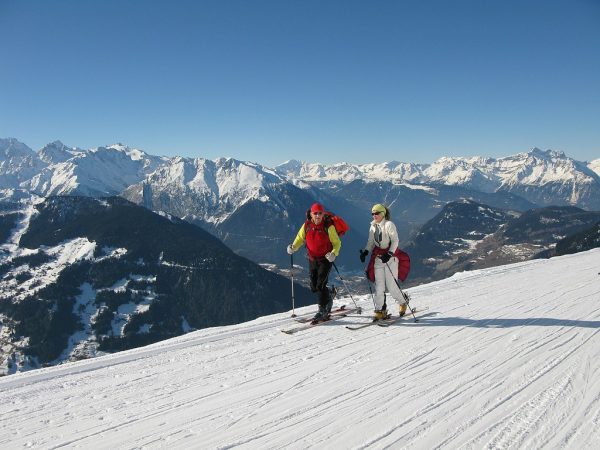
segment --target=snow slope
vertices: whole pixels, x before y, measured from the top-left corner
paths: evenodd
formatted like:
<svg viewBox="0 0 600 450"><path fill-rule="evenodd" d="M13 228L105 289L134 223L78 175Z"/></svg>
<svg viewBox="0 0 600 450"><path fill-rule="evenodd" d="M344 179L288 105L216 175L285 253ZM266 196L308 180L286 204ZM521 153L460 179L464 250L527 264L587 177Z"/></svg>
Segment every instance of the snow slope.
<svg viewBox="0 0 600 450"><path fill-rule="evenodd" d="M6 377L0 380L0 447L5 448L281 448L292 449L315 448L599 448L600 434L600 250L458 274L449 279L411 289L414 306L429 306L417 324L407 319L389 328L373 327L351 332L343 324L367 321L366 317L349 317L289 336L278 331L296 325L286 312L234 326L202 330L144 348ZM359 301L368 311L370 300L361 296ZM315 309L310 307L296 311L307 316Z"/></svg>

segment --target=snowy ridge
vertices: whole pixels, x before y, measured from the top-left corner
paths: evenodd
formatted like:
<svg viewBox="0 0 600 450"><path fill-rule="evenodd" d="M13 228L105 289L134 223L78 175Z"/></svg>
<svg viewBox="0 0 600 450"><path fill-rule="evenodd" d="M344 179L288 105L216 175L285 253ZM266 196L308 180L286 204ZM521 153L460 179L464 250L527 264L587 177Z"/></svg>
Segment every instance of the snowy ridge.
<svg viewBox="0 0 600 450"><path fill-rule="evenodd" d="M535 148L528 152L497 159L478 157L443 157L431 164L411 164L394 162L390 163L354 165L348 164L337 164L326 166L319 164L311 164L290 161L275 168L278 172L289 177L314 182L341 182L346 183L356 180L362 180L374 182L384 181L411 186L420 185L436 185L457 186L476 190L484 193L509 192L541 206L556 204L567 205L577 205L584 208L596 210L600 209L600 177L597 172L597 162L587 164L567 157L564 153L550 150L545 151Z"/></svg>
<svg viewBox="0 0 600 450"><path fill-rule="evenodd" d="M103 196L116 195L131 185L143 180L146 175L154 171L165 159L160 157L150 156L139 150L130 148L119 144L106 147L100 147L86 151L82 151L75 149L68 149L59 142L45 147L41 152L41 157L53 162L25 183L21 183L21 187L45 196L54 195L74 195Z"/></svg>
<svg viewBox="0 0 600 450"><path fill-rule="evenodd" d="M276 167L276 171L290 177L310 181L351 181L357 179L363 179L373 181L391 181L399 183L439 183L449 185L468 185L483 192L493 192L502 187L518 184L529 185L542 185L553 182L581 182L590 183L598 181L596 171L600 165L597 160L591 163L589 169L584 164L567 157L564 153L550 150L545 151L535 148L528 152L498 159L478 157L443 157L431 164L415 164L395 162L376 164L351 164L345 163L328 165L305 163L292 160Z"/></svg>
<svg viewBox="0 0 600 450"><path fill-rule="evenodd" d="M77 148L70 148L68 147L60 141L55 141L46 145L38 152L38 156L41 160L50 165L62 163L73 157L85 154L85 150Z"/></svg>
<svg viewBox="0 0 600 450"><path fill-rule="evenodd" d="M4 447L185 448L403 448L595 448L600 438L600 380L596 375L600 369L600 249L577 254L458 274L449 279L409 290L414 305L430 306L417 324L408 319L388 328L373 327L350 333L343 325L368 320L365 316L349 317L289 337L278 330L294 325L289 312L265 317L240 325L207 329L139 349L16 375L0 379L2 425L0 442ZM357 300L370 313L368 296ZM303 315L314 313L314 306L296 310Z"/></svg>
<svg viewBox="0 0 600 450"><path fill-rule="evenodd" d="M424 164L418 164L402 163L394 161L376 164L359 164L341 163L329 165L325 165L317 163L307 163L294 160L291 160L275 167L278 172L292 179L296 179L308 181L340 181L349 182L358 179L363 179L375 181L383 180L399 182L420 182L424 179L423 174L428 165Z"/></svg>
<svg viewBox="0 0 600 450"><path fill-rule="evenodd" d="M43 198L33 195L27 195L23 198L20 196L24 194L20 191L8 190L2 190L0 193L0 200L8 200L12 199L21 205L21 210L22 216L9 237L0 247L0 263L2 263L7 259L13 259L29 251L24 251L18 247L22 235L26 232L32 217L37 213L35 206L43 202Z"/></svg>
<svg viewBox="0 0 600 450"><path fill-rule="evenodd" d="M209 223L217 224L223 222L238 208L254 200L266 202L278 200L271 188L280 185L285 185L287 181L272 170L257 164L240 161L230 158L219 158L213 161L202 158L191 158L175 157L147 176L143 182L130 187L123 193L123 197L140 204L144 198L144 184L147 188L146 195L151 195L154 210L167 210L187 219L199 219ZM162 203L164 198L168 199L168 203Z"/></svg>
<svg viewBox="0 0 600 450"><path fill-rule="evenodd" d="M46 165L29 147L13 138L5 139L0 138L0 189L18 188L19 184L29 179L43 169Z"/></svg>

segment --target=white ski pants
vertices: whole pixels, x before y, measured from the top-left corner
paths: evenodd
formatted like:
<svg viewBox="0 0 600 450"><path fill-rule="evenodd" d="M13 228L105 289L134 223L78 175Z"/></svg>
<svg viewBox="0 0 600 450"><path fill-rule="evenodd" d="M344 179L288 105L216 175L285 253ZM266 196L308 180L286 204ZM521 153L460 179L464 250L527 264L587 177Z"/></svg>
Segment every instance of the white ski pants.
<svg viewBox="0 0 600 450"><path fill-rule="evenodd" d="M398 271L398 258L392 257L387 263L383 263L379 258L375 259L374 269L375 279L375 310L381 310L384 303L384 294L387 288L387 290L397 303L403 303L403 296L396 282ZM387 307L390 306L388 301Z"/></svg>

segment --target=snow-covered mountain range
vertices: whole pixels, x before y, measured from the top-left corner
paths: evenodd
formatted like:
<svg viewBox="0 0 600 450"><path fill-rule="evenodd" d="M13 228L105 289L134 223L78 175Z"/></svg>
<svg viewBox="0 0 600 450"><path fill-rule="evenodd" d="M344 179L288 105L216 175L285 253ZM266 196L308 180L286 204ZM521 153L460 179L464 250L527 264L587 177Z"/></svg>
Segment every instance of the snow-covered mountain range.
<svg viewBox="0 0 600 450"><path fill-rule="evenodd" d="M295 326L289 312L267 316L246 323L197 331L139 349L1 378L0 445L4 448L144 448L148 449L229 448L292 449L352 448L479 449L483 448L530 449L596 449L600 438L600 342L600 249L583 253L458 274L450 279L409 289L413 306L427 307L416 324L409 318L387 328L375 326L351 332L344 325L366 322L373 309L369 295L355 299L366 309L362 316L354 315L290 336L278 331ZM314 306L296 310L302 317L314 313ZM337 304L352 302L346 297Z"/></svg>
<svg viewBox="0 0 600 450"><path fill-rule="evenodd" d="M295 161L289 161L272 169L257 164L222 158L212 161L201 158L163 157L151 156L141 150L118 144L86 150L67 147L59 141L49 144L36 153L24 144L12 138L0 140L0 188L26 188L40 195L116 195L132 187L145 181L161 192L179 194L185 192L202 197L208 204L207 211L200 211L207 221L223 221L222 214L228 214L232 204L242 204L253 198L267 202L270 198L261 191L273 184L302 181L317 182L387 181L420 187L430 185L460 186L488 193L502 191L515 193L542 206L558 202L593 209L600 209L600 158L588 163L577 161L560 152L535 148L528 152L497 159L480 157L443 157L431 164L419 164L399 162L364 164L343 163L328 165ZM221 203L228 206L213 207Z"/></svg>
<svg viewBox="0 0 600 450"><path fill-rule="evenodd" d="M36 153L28 147L14 139L0 139L0 189L26 189L40 196L63 195L106 196L119 194L128 187L156 170L160 164L166 162L166 158L151 156L141 151L118 144L86 150L68 147L58 141L48 144Z"/></svg>
<svg viewBox="0 0 600 450"><path fill-rule="evenodd" d="M498 159L479 157L443 157L431 164L404 163L395 161L383 163L359 164L342 163L329 165L291 160L275 167L278 172L295 179L310 181L343 181L348 182L358 179L377 181L385 180L397 182L426 184L431 183L439 183L449 185L460 185L469 184L475 188L477 181L481 182L480 191L491 191L520 182L527 184L541 184L556 181L564 181L569 178L582 179L580 172L593 177L582 165L600 176L600 159L587 163L581 163L567 157L564 153L550 150L543 151L535 147L529 152Z"/></svg>
<svg viewBox="0 0 600 450"><path fill-rule="evenodd" d="M287 184L287 180L270 169L257 164L239 161L229 158L220 158L214 161L201 158L189 158L177 157L168 160L154 171L123 191L123 196L137 203L150 202L152 209L168 211L173 214L191 221L197 220L216 225L223 222L237 209L252 201L273 201L281 214L285 214L286 204L278 198L280 186Z"/></svg>
<svg viewBox="0 0 600 450"><path fill-rule="evenodd" d="M550 150L545 151L535 148L529 152L498 159L478 157L467 158L455 157L443 157L431 164L418 164L395 162L376 164L343 164L325 165L301 162L293 160L276 167L278 172L292 178L314 182L341 182L348 183L358 179L373 181L388 181L410 185L434 185L461 186L487 193L502 191L517 194L528 200L543 206L556 203L576 205L593 209L600 209L600 165L598 160L588 163L580 162L568 157L563 153Z"/></svg>
<svg viewBox="0 0 600 450"><path fill-rule="evenodd" d="M287 260L287 254L281 251L303 221L306 208L316 200L311 186L298 187L270 169L260 165L228 158L220 158L214 161L201 158L186 158L178 157L171 159L141 181L125 189L121 195L131 201L156 211L164 211L200 226L215 234L231 248L239 254L261 263L282 263Z"/></svg>
<svg viewBox="0 0 600 450"><path fill-rule="evenodd" d="M55 195L81 195L97 197L117 194L146 176L153 173L166 159L148 155L142 151L117 144L106 147L100 147L86 151L81 151L77 149L67 149L61 142L55 142L41 149L38 156L49 165L25 183L21 183L20 187L44 196Z"/></svg>
<svg viewBox="0 0 600 450"><path fill-rule="evenodd" d="M353 248L363 246L370 217L364 212L374 203L384 202L392 208L404 243L428 220L435 216L447 203L465 198L495 207L520 211L546 205L571 205L590 210L600 210L600 159L587 163L577 161L560 152L535 150L499 159L478 157L468 158L442 158L432 164L417 164L396 162L358 165L345 163L326 165L290 161L274 168L228 158L209 160L203 158L159 157L119 144L87 150L66 146L58 141L47 145L37 153L14 139L0 139L0 188L24 189L41 196L64 195L106 196L119 195L155 211L162 211L201 226L217 236L239 254L260 263L285 264L286 254L280 250L291 241L304 218L306 209L313 201L320 201L335 212L351 219L351 232L345 242ZM338 263L358 269L358 260L344 253Z"/></svg>
<svg viewBox="0 0 600 450"><path fill-rule="evenodd" d="M155 211L162 211L201 226L215 234L240 254L260 262L272 263L280 260L275 248L284 248L295 229L303 219L306 207L316 200L319 195L312 187L301 182L293 183L278 174L273 170L260 165L228 158L220 158L213 161L202 158L170 158L151 156L142 151L119 144L87 150L68 147L58 141L47 145L37 153L13 139L0 140L0 169L0 189L24 189L40 196L61 195L79 195L96 197L119 195ZM247 222L251 218L254 226L249 230Z"/></svg>

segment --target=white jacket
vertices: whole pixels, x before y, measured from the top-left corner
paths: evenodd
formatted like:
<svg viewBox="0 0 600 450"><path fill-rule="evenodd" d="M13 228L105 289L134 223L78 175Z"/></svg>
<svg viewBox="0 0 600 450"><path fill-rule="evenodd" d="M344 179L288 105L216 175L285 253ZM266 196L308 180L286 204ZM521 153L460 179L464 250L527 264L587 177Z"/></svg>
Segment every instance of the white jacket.
<svg viewBox="0 0 600 450"><path fill-rule="evenodd" d="M386 248L389 247L389 251L393 254L398 247L399 239L397 229L394 223L388 220L384 219L378 224L374 221L372 221L369 231L369 235L367 244L365 248L370 252L372 251L375 246L382 248Z"/></svg>

